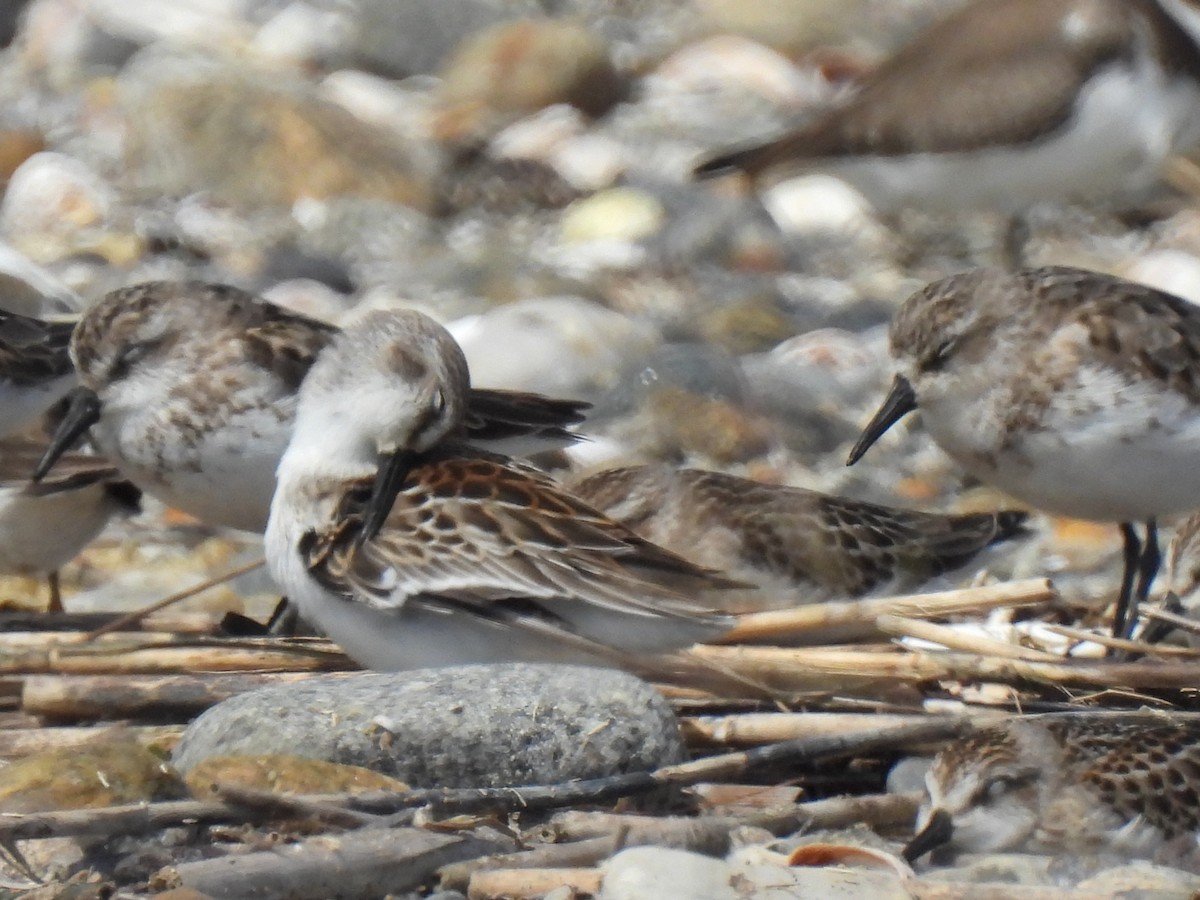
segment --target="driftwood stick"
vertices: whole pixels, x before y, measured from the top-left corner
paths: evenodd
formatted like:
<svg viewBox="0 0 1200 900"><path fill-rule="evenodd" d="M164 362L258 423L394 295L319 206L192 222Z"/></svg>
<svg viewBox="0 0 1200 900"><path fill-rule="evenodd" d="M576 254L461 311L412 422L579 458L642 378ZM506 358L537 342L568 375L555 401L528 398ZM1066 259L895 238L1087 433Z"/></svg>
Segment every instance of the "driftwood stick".
<svg viewBox="0 0 1200 900"><path fill-rule="evenodd" d="M882 727L919 724L930 720L927 714L847 713L814 712L810 713L743 713L718 716L694 716L681 718L680 723L684 737L689 746L709 747L750 746L809 737L870 733ZM979 712L980 719L990 713Z"/></svg>
<svg viewBox="0 0 1200 900"><path fill-rule="evenodd" d="M313 674L306 672L255 672L226 674L187 674L152 676L106 675L86 676L35 675L25 678L22 694L22 709L29 714L62 719L125 719L169 714L184 720L231 696L271 684L305 680Z"/></svg>
<svg viewBox="0 0 1200 900"><path fill-rule="evenodd" d="M889 614L918 618L943 617L1004 607L1022 606L1048 602L1057 598L1057 593L1048 579L1032 579L1021 581L949 591L842 602L812 604L791 609L742 615L733 630L722 637L721 643L730 644L767 640L811 639L831 633L844 640L876 634L874 622L879 616Z"/></svg>
<svg viewBox="0 0 1200 900"><path fill-rule="evenodd" d="M71 633L88 633L124 617L119 614L107 612L77 613L60 613L7 611L0 613L0 634L7 635L14 632ZM220 617L211 613L199 612L178 612L169 614L157 614L138 624L138 630L196 634L211 633L220 622Z"/></svg>
<svg viewBox="0 0 1200 900"><path fill-rule="evenodd" d="M72 642L38 651L4 652L8 636L0 636L0 674L74 674L78 675L153 674L204 672L338 671L353 668L353 664L331 643L306 639L244 639L232 640L164 639L160 635L152 641L130 640L133 635L122 633L109 643L102 638L98 646L80 646Z"/></svg>
<svg viewBox="0 0 1200 900"><path fill-rule="evenodd" d="M968 718L930 716L927 721L879 729L868 733L823 736L785 741L741 751L722 754L659 769L651 774L660 783L691 784L704 780L720 780L739 776L759 766L813 762L824 759L896 751L910 746L944 741L966 732L971 726Z"/></svg>
<svg viewBox="0 0 1200 900"><path fill-rule="evenodd" d="M527 898L540 898L556 888L566 886L571 888L574 896L579 894L596 895L602 886L602 874L599 869L591 868L515 868L505 869L482 870L472 875L467 892L468 900L488 900L492 898L510 898L516 900Z"/></svg>
<svg viewBox="0 0 1200 900"><path fill-rule="evenodd" d="M1104 890L1017 884L1013 883L959 882L926 881L918 879L907 882L906 886L914 900L1117 900L1128 895L1125 889Z"/></svg>
<svg viewBox="0 0 1200 900"><path fill-rule="evenodd" d="M444 889L461 891L466 889L474 873L486 869L555 868L575 868L595 865L613 854L616 845L612 837L607 836L540 846L530 850L512 853L494 854L449 864L438 870L439 884Z"/></svg>
<svg viewBox="0 0 1200 900"><path fill-rule="evenodd" d="M562 868L558 869L524 870L520 869L480 871L471 879L468 900L486 900L497 897L525 900L541 897L554 887L567 886L586 895L595 895L603 886L603 871L599 869ZM914 900L1117 900L1127 893L1121 887L1111 890L1083 889L1005 883L968 883L910 880L904 884Z"/></svg>
<svg viewBox="0 0 1200 900"><path fill-rule="evenodd" d="M367 813L358 812L344 807L303 796L281 794L218 782L212 786L213 796L228 804L252 810L258 819L275 820L285 818L309 818L337 827L352 829L380 824L380 817Z"/></svg>
<svg viewBox="0 0 1200 900"><path fill-rule="evenodd" d="M181 590L143 608L121 616L96 628L87 635L88 639L93 640L105 634L128 629L138 625L149 616L163 609L196 596L208 590L262 567L266 560L261 558L248 564L240 566L185 589Z"/></svg>
<svg viewBox="0 0 1200 900"><path fill-rule="evenodd" d="M113 729L90 727L42 727L38 728L0 729L0 759L9 760L43 752L81 746L103 738ZM183 734L184 725L165 725L161 726L120 726L120 732L143 745L170 745Z"/></svg>
<svg viewBox="0 0 1200 900"><path fill-rule="evenodd" d="M625 845L656 844L720 854L728 844L728 832L746 825L762 828L778 836L804 831L841 828L860 823L876 826L910 825L914 821L922 792L909 792L832 798L795 804L788 808L735 816L707 816L698 818L642 816L594 811L565 810L554 815L545 828L565 840L584 841L624 834ZM724 845L713 839L719 829L725 840Z"/></svg>
<svg viewBox="0 0 1200 900"><path fill-rule="evenodd" d="M1189 647L1153 644L1142 641L1117 638L1105 633L1097 633L1089 630L1054 623L1043 626L1048 630L1054 632L1074 641L1091 643L1113 649L1145 656L1156 656L1170 658L1184 658L1194 660L1200 659L1200 649Z"/></svg>
<svg viewBox="0 0 1200 900"><path fill-rule="evenodd" d="M1163 622L1171 625L1180 630L1193 634L1200 634L1200 622L1187 616L1172 612L1169 610L1156 607L1148 607L1144 610L1139 609L1139 616Z"/></svg>
<svg viewBox="0 0 1200 900"><path fill-rule="evenodd" d="M922 682L948 680L993 682L1018 685L1031 683L1075 687L1150 689L1185 689L1200 684L1200 662L1185 658L1165 660L1146 659L1133 662L1113 662L1069 658L1056 662L1007 659L953 652L921 651L874 652L828 648L731 647L698 645L687 651L769 684L777 689L804 690L854 690L888 681Z"/></svg>
<svg viewBox="0 0 1200 900"><path fill-rule="evenodd" d="M134 804L96 809L54 811L22 814L0 812L0 842L58 837L102 837L126 834L138 834L186 824L238 823L246 821L245 812L216 801L185 801Z"/></svg>
<svg viewBox="0 0 1200 900"><path fill-rule="evenodd" d="M1062 656L1044 651L1022 647L1012 643L967 632L953 627L895 615L887 614L876 618L876 626L882 633L893 636L913 638L939 644L950 649L1006 658L1053 662L1061 660Z"/></svg>
<svg viewBox="0 0 1200 900"><path fill-rule="evenodd" d="M758 646L722 646L696 645L685 652L747 676L780 691L853 693L899 682L916 683L944 679L948 670L941 654L906 651L891 646L848 648L813 647L793 648Z"/></svg>
<svg viewBox="0 0 1200 900"><path fill-rule="evenodd" d="M161 883L180 885L212 897L286 897L290 900L327 900L331 897L352 900L381 897L410 891L429 881L438 868L453 861L487 854L503 846L495 842L419 829L368 828L343 835L323 835L273 850L179 864L155 877Z"/></svg>

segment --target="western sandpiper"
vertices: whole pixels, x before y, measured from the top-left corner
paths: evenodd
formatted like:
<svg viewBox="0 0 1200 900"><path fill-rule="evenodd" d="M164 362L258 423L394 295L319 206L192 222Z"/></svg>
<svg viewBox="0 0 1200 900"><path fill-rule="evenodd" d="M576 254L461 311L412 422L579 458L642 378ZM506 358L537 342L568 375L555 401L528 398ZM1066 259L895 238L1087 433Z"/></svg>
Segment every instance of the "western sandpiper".
<svg viewBox="0 0 1200 900"><path fill-rule="evenodd" d="M1190 0L978 0L946 17L868 75L849 100L778 138L720 154L696 168L701 178L742 169L766 187L811 170L825 171L853 183L881 209L986 207L1015 211L1044 199L1139 199L1155 183L1165 159L1200 142L1200 4Z"/></svg>
<svg viewBox="0 0 1200 900"><path fill-rule="evenodd" d="M133 482L162 501L211 524L258 532L265 527L279 459L286 447L295 415L297 391L318 353L337 335L337 327L287 311L234 287L200 282L149 282L114 291L92 306L81 319L69 346L82 383L35 477L47 472L59 454L89 429L94 443ZM472 390L465 415L469 431L478 438L502 442L527 437L559 445L572 439L564 427L581 421L584 404L507 391Z"/></svg>
<svg viewBox="0 0 1200 900"><path fill-rule="evenodd" d="M1016 717L954 742L938 755L926 777L927 796L918 815L917 834L905 852L911 861L940 846L967 852L1023 851L1045 853L1072 853L1110 851L1133 857L1161 857L1193 851L1200 828L1200 717L1145 713L1081 713Z"/></svg>
<svg viewBox="0 0 1200 900"><path fill-rule="evenodd" d="M61 321L47 321L14 313L0 311L0 437L13 434L33 424L39 416L71 389L76 380L68 349L75 322Z"/></svg>
<svg viewBox="0 0 1200 900"><path fill-rule="evenodd" d="M890 348L899 369L887 398L866 427L847 461L853 465L889 427L909 412L919 408L924 425L941 448L976 477L1036 507L1067 517L1119 522L1125 544L1125 566L1113 632L1124 637L1133 629L1138 603L1146 598L1160 562L1156 519L1200 508L1200 469L1193 458L1200 435L1200 308L1172 295L1109 275L1069 268L1051 267L1008 272L982 268L936 281L909 298L897 312L890 327ZM1140 540L1133 523L1146 522L1146 536Z"/></svg>
<svg viewBox="0 0 1200 900"><path fill-rule="evenodd" d="M333 339L303 383L292 439L282 459L266 537L266 554L272 574L305 616L365 666L383 670L505 660L603 660L603 647L630 653L670 650L722 633L732 622L701 599L706 590L732 584L641 538L559 488L546 475L471 446L462 423L470 390L466 359L449 333L424 315L411 311L369 313Z"/></svg>
<svg viewBox="0 0 1200 900"><path fill-rule="evenodd" d="M788 605L912 588L939 574L966 564L988 546L1021 533L1027 514L1017 511L946 515L888 507L792 487L765 484L718 472L678 468L661 464L608 469L569 483L569 491L650 541L697 563L760 587L758 604Z"/></svg>
<svg viewBox="0 0 1200 900"><path fill-rule="evenodd" d="M102 531L113 516L139 512L140 491L133 485L121 479L115 466L100 457L79 453L65 453L52 476L35 485L28 481L29 472L46 449L47 438L28 432L0 439L0 573L22 575L47 575L50 582L50 611L62 612L57 572Z"/></svg>

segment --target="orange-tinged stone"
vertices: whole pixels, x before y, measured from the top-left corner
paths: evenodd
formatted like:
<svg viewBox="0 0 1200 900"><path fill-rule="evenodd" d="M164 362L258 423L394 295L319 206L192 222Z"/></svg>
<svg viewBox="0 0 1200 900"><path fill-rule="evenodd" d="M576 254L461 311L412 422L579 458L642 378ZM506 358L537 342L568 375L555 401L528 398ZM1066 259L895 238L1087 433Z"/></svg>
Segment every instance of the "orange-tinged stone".
<svg viewBox="0 0 1200 900"><path fill-rule="evenodd" d="M1113 544L1117 542L1117 531L1111 523L1099 523L1085 520L1057 517L1052 517L1050 521L1054 539L1059 542L1089 544Z"/></svg>
<svg viewBox="0 0 1200 900"><path fill-rule="evenodd" d="M311 794L318 793L360 793L379 790L408 791L408 785L396 779L365 768L284 754L266 754L257 756L235 755L212 757L195 766L187 775L186 782L195 797L203 799L209 797L214 784L228 784L280 793Z"/></svg>
<svg viewBox="0 0 1200 900"><path fill-rule="evenodd" d="M897 495L905 499L915 501L927 501L937 498L940 493L940 485L936 482L928 479L917 477L911 477L900 480L895 487Z"/></svg>

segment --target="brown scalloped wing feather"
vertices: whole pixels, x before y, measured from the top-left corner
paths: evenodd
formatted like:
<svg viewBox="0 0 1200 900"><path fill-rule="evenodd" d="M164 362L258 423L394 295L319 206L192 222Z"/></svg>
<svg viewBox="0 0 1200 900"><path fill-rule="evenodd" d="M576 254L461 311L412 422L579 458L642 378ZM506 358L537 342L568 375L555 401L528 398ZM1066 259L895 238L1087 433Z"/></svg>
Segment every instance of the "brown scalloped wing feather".
<svg viewBox="0 0 1200 900"><path fill-rule="evenodd" d="M371 487L365 479L345 495L338 519L330 528L307 539L303 548L311 573L329 589L399 605L408 597L423 593L479 604L514 597L549 600L580 600L626 610L703 617L713 613L713 607L691 597L703 591L743 585L722 578L650 543L560 490L545 476L489 460L446 458L428 461L411 471L378 538L360 545L361 521L359 511Z"/></svg>

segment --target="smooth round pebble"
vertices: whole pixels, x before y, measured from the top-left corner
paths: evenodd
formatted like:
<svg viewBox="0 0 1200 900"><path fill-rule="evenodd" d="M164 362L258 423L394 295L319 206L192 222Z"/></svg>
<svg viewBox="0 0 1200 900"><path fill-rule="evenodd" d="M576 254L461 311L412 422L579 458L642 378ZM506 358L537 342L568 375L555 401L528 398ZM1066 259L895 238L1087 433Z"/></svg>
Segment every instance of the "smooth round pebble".
<svg viewBox="0 0 1200 900"><path fill-rule="evenodd" d="M476 386L538 391L553 396L590 399L617 384L622 374L654 349L659 339L654 328L582 298L566 296L525 299L499 306L482 315L452 322L447 325L468 358L472 382Z"/></svg>
<svg viewBox="0 0 1200 900"><path fill-rule="evenodd" d="M818 897L824 900L905 900L911 896L898 873L840 866L814 867L788 867L786 857L752 848L734 854L727 861L673 848L640 846L621 851L603 864L604 878L599 900L641 900L652 897L658 900L740 900L745 897L763 900L805 900Z"/></svg>
<svg viewBox="0 0 1200 900"><path fill-rule="evenodd" d="M174 752L173 762L183 773L213 755L286 753L373 769L417 787L486 787L558 783L657 768L683 759L684 747L676 720L666 700L645 682L619 671L575 666L516 664L454 667L398 673L323 677L237 695L208 710L190 725Z"/></svg>
<svg viewBox="0 0 1200 900"><path fill-rule="evenodd" d="M649 194L627 186L609 189L573 203L564 213L561 226L564 239L569 242L596 240L623 240L636 241L650 236L662 228L667 215L661 203Z"/></svg>

